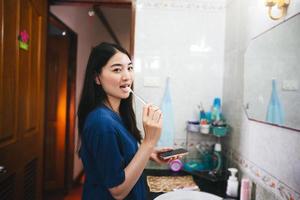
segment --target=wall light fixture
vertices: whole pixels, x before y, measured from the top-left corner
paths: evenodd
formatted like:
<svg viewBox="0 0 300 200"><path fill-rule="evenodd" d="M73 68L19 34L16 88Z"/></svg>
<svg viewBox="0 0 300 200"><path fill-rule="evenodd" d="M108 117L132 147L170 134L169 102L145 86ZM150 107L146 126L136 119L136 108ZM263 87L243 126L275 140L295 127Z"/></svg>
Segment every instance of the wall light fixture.
<svg viewBox="0 0 300 200"><path fill-rule="evenodd" d="M285 16L287 12L287 9L290 3L290 0L265 0L265 4L268 8L268 14L270 18L274 20L278 20ZM280 13L279 16L274 17L272 13L272 8L277 5L277 7Z"/></svg>

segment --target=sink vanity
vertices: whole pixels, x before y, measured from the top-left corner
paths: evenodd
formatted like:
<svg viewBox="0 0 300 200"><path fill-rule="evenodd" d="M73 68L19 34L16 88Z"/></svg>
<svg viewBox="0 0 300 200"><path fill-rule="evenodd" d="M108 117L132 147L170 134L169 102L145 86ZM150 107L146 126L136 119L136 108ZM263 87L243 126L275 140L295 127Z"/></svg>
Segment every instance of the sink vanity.
<svg viewBox="0 0 300 200"><path fill-rule="evenodd" d="M171 192L161 195L154 199L155 200L171 200L169 199L176 200L213 200L222 200L222 198L215 195L204 192L196 191L186 191L180 190L182 191L177 191Z"/></svg>
<svg viewBox="0 0 300 200"><path fill-rule="evenodd" d="M145 177L150 176L181 176L192 175L195 182L198 186L200 188L201 194L188 194L191 195L191 200L193 199L192 196L197 195L194 197L200 197L202 194L203 200L204 200L208 199L205 197L210 197L210 200L217 200L221 199L225 197L226 187L226 175L223 176L217 179L213 179L208 176L207 172L195 173L191 174L184 171L176 172L172 172L171 170L167 169L145 169L144 174ZM149 187L147 187L147 200L152 200L163 194L162 192L158 193L150 192ZM162 199L156 199L159 200L163 200L164 197L165 198L173 199L175 200L172 195L174 195L174 193L170 192L161 197ZM176 193L176 196L179 197L178 194L181 195L183 194ZM210 195L206 193L214 194L215 195ZM202 198L197 198L200 200L202 200ZM212 197L216 197L216 198L212 198ZM220 198L217 197L218 195Z"/></svg>

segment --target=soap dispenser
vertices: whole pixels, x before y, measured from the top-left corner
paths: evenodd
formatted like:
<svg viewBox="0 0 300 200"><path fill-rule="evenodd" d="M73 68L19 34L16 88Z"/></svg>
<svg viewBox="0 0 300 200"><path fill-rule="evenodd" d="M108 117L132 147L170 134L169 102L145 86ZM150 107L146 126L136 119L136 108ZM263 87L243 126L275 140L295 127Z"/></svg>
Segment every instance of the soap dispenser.
<svg viewBox="0 0 300 200"><path fill-rule="evenodd" d="M230 171L231 175L228 180L227 183L227 187L226 194L229 198L230 197L236 198L238 195L238 184L239 186L238 181L236 175L236 173L239 171L235 168L229 168L228 170Z"/></svg>

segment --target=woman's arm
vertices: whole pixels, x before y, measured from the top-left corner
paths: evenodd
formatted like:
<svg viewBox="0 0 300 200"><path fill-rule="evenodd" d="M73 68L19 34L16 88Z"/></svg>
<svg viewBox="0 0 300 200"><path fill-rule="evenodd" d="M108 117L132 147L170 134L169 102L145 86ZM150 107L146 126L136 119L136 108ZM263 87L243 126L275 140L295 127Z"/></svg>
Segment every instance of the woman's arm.
<svg viewBox="0 0 300 200"><path fill-rule="evenodd" d="M138 180L142 173L150 157L154 150L154 148L160 136L162 124L162 115L161 111L157 108L150 105L146 105L143 109L143 124L145 135L144 139L137 152L131 161L125 169L125 179L123 183L115 187L108 189L113 197L118 200L120 199L124 199L129 193Z"/></svg>
<svg viewBox="0 0 300 200"><path fill-rule="evenodd" d="M147 163L152 152L154 147L150 145L143 143L142 142L139 149L134 157L129 164L125 169L125 179L123 183L115 187L109 189L110 192L113 197L118 200L124 199L129 193L138 180L142 173Z"/></svg>

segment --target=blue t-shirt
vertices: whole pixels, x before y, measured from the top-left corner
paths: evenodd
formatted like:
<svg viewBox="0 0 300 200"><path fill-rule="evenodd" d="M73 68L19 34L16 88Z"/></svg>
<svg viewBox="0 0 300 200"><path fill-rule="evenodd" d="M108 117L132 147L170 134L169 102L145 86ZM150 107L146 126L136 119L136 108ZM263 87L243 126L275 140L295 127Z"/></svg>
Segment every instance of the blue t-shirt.
<svg viewBox="0 0 300 200"><path fill-rule="evenodd" d="M128 131L125 127L120 116L105 106L102 106L89 113L85 122L82 135L82 141L80 153L84 168L86 178L83 189L82 200L109 200L113 199L108 189L116 186L122 183L125 179L125 174L124 169L130 162L134 156L138 148L137 141ZM141 176L131 191L125 199L132 200L146 200L145 182L143 176Z"/></svg>

